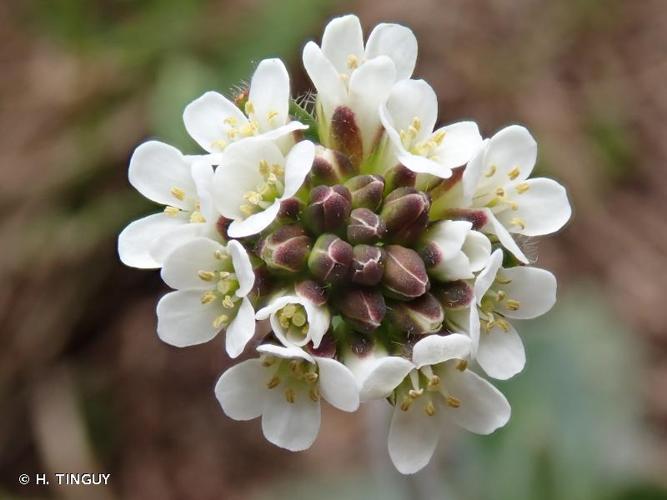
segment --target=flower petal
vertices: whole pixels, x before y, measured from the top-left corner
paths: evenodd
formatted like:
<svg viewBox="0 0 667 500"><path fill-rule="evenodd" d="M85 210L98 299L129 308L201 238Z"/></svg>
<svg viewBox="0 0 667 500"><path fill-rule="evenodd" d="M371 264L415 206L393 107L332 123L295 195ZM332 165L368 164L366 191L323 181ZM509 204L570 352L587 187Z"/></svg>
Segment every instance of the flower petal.
<svg viewBox="0 0 667 500"><path fill-rule="evenodd" d="M164 262L169 255L177 248L193 239L211 235L211 225L204 223L189 223L178 225L172 230L166 232L154 239L149 250L152 257L159 262Z"/></svg>
<svg viewBox="0 0 667 500"><path fill-rule="evenodd" d="M219 152L222 148L216 145L216 141L230 142L230 137L226 134L233 128L229 121L234 119L239 127L248 123L247 118L235 104L217 92L209 91L186 106L183 116L185 127L189 135L205 150L209 152Z"/></svg>
<svg viewBox="0 0 667 500"><path fill-rule="evenodd" d="M254 214L244 219L235 219L230 225L227 230L228 235L233 238L240 238L250 236L259 233L271 224L278 214L280 207L280 202L276 200L276 202L263 211Z"/></svg>
<svg viewBox="0 0 667 500"><path fill-rule="evenodd" d="M398 157L398 162L414 172L428 174L445 179L451 177L452 173L451 169L442 165L438 162L428 158L410 153L404 152L399 152Z"/></svg>
<svg viewBox="0 0 667 500"><path fill-rule="evenodd" d="M396 69L396 79L401 80L410 78L414 70L416 62L418 49L416 37L411 30L398 24L382 23L376 26L369 36L366 46L365 53L366 59L370 59L378 56L384 55L390 57L394 62Z"/></svg>
<svg viewBox="0 0 667 500"><path fill-rule="evenodd" d="M517 203L516 210L506 210L497 215L499 221L513 232L529 236L536 236L549 234L557 231L565 225L571 216L571 208L565 188L557 182L551 179L541 178L535 178L519 183L514 183L506 188L512 200Z"/></svg>
<svg viewBox="0 0 667 500"><path fill-rule="evenodd" d="M557 285L555 276L547 270L531 267L521 266L502 270L499 274L505 279L512 281L508 284L498 285L497 288L505 292L507 299L499 303L496 310L509 318L524 319L531 319L546 313L552 308L556 301L556 295ZM507 308L508 299L513 299L519 302L518 308Z"/></svg>
<svg viewBox="0 0 667 500"><path fill-rule="evenodd" d="M203 280L198 276L198 271L212 271L217 270L219 263L215 257L215 252L225 248L220 244L207 238L196 238L178 247L166 257L160 275L167 285L175 289L192 289L199 290L211 288L211 283Z"/></svg>
<svg viewBox="0 0 667 500"><path fill-rule="evenodd" d="M440 146L435 149L431 158L444 168L451 169L462 165L470 161L482 147L483 143L477 124L471 121L465 121L456 123L442 127L435 132L435 134L444 133Z"/></svg>
<svg viewBox="0 0 667 500"><path fill-rule="evenodd" d="M319 369L319 388L322 396L332 405L344 411L351 412L356 411L359 406L359 389L355 378L351 371L343 364L333 359L320 357L314 357Z"/></svg>
<svg viewBox="0 0 667 500"><path fill-rule="evenodd" d="M218 303L201 304L201 291L192 290L171 292L162 297L157 306L158 323L157 328L158 335L164 342L177 347L185 347L208 342L216 336L220 329L213 326L214 319L221 313Z"/></svg>
<svg viewBox="0 0 667 500"><path fill-rule="evenodd" d="M193 160L191 172L196 188L200 206L199 211L208 223L212 224L216 222L220 215L214 207L213 198L213 187L214 171L211 162L207 159Z"/></svg>
<svg viewBox="0 0 667 500"><path fill-rule="evenodd" d="M233 366L222 374L215 387L215 394L225 414L233 419L242 421L254 419L261 415L266 397L267 387L266 389L265 371L259 359L249 359Z"/></svg>
<svg viewBox="0 0 667 500"><path fill-rule="evenodd" d="M331 20L325 28L322 39L321 48L323 53L331 62L336 69L338 73L349 74L352 70L348 65L348 56L354 56L360 64L363 59L364 52L362 27L358 18L354 15L345 15Z"/></svg>
<svg viewBox="0 0 667 500"><path fill-rule="evenodd" d="M482 232L494 234L503 246L506 249L516 257L522 263L527 264L529 260L522 251L512 236L501 222L496 217L490 209L486 208L481 210L483 210L487 217L487 224L482 228Z"/></svg>
<svg viewBox="0 0 667 500"><path fill-rule="evenodd" d="M430 417L423 410L420 400L416 400L407 411L402 411L397 405L394 409L388 437L388 449L391 459L397 470L403 474L412 474L420 470L428 464L436 448L439 438L442 420L435 415Z"/></svg>
<svg viewBox="0 0 667 500"><path fill-rule="evenodd" d="M291 121L291 122L264 133L261 136L261 138L269 140L276 140L281 138L295 131L300 130L305 130L309 128L308 125L303 124L297 121Z"/></svg>
<svg viewBox="0 0 667 500"><path fill-rule="evenodd" d="M469 370L460 372L453 366L447 366L447 372L442 378L447 381L446 388L448 395L455 397L461 402L458 408L446 407L447 416L463 428L478 434L489 434L508 423L511 413L511 408L508 401L502 393L490 383Z"/></svg>
<svg viewBox="0 0 667 500"><path fill-rule="evenodd" d="M407 359L395 356L389 356L375 360L367 375L361 382L360 397L362 401L385 398L397 387L414 367L413 363Z"/></svg>
<svg viewBox="0 0 667 500"><path fill-rule="evenodd" d="M255 280L255 276L249 256L245 248L236 240L230 240L227 247L232 259L233 266L239 282L239 288L236 292L236 295L240 297L244 297L250 292L254 285Z"/></svg>
<svg viewBox="0 0 667 500"><path fill-rule="evenodd" d="M300 141L289 152L285 160L285 177L284 181L285 187L281 199L292 197L299 189L302 185L312 166L315 155L315 147L313 143L309 141Z"/></svg>
<svg viewBox="0 0 667 500"><path fill-rule="evenodd" d="M524 347L520 337L512 325L510 324L507 332L496 326L482 336L480 339L476 360L485 372L491 377L496 379L505 380L510 378L523 370L526 360Z"/></svg>
<svg viewBox="0 0 667 500"><path fill-rule="evenodd" d="M346 87L342 81L338 72L332 63L322 52L319 46L312 42L308 42L304 48L302 57L304 67L318 92L317 99L323 106L325 114L325 119L329 119L335 107L345 102L347 95Z"/></svg>
<svg viewBox="0 0 667 500"><path fill-rule="evenodd" d="M313 348L318 348L324 336L329 329L331 317L329 311L326 305L322 306L317 306L308 300L303 298L301 300L307 314L309 327L308 333L308 337L313 344Z"/></svg>
<svg viewBox="0 0 667 500"><path fill-rule="evenodd" d="M262 413L262 429L267 440L280 447L293 451L300 451L309 448L316 438L320 425L320 403L312 401L305 392L297 393L294 403L289 403L279 387L269 391Z"/></svg>
<svg viewBox="0 0 667 500"><path fill-rule="evenodd" d="M537 143L526 128L516 125L511 125L497 132L489 141L483 163L483 171L491 175L481 177L481 185L490 186L503 186L512 180L521 181L528 178L534 167L537 155ZM515 169L519 170L515 173L509 174Z"/></svg>
<svg viewBox="0 0 667 500"><path fill-rule="evenodd" d="M236 358L242 353L249 341L253 338L255 331L254 309L249 299L244 297L234 319L230 323L226 330L226 351L231 358Z"/></svg>
<svg viewBox="0 0 667 500"><path fill-rule="evenodd" d="M248 100L255 107L254 119L258 122L260 132L270 131L285 124L288 118L288 112L290 93L290 87L289 76L284 64L279 58L261 60L251 80Z"/></svg>
<svg viewBox="0 0 667 500"><path fill-rule="evenodd" d="M145 197L157 203L164 205L171 205L183 209L190 209L196 201L196 189L191 174L190 164L185 159L179 150L167 144L157 141L147 141L136 148L130 160L128 175L130 184ZM182 200L171 193L174 188L180 189L186 194Z"/></svg>
<svg viewBox="0 0 667 500"><path fill-rule="evenodd" d="M423 80L402 80L393 85L384 107L386 109L390 124L397 131L403 130L408 131L416 117L420 123L414 141L419 142L430 136L437 120L438 106L437 97L432 87Z"/></svg>
<svg viewBox="0 0 667 500"><path fill-rule="evenodd" d="M478 275L474 284L474 294L477 300L476 301L477 305L480 305L483 298L495 280L503 261L503 251L500 249L496 249L491 255L484 269Z"/></svg>
<svg viewBox="0 0 667 500"><path fill-rule="evenodd" d="M483 269L490 258L492 246L489 239L485 235L480 232L472 230L468 233L463 245L462 249L469 259L471 272L477 272Z"/></svg>
<svg viewBox="0 0 667 500"><path fill-rule="evenodd" d="M444 336L438 335L430 335L417 342L413 349L413 362L417 368L427 365L435 365L453 359L467 359L470 355L472 344L470 338L462 334L455 333Z"/></svg>
<svg viewBox="0 0 667 500"><path fill-rule="evenodd" d="M150 253L150 249L156 239L175 228L187 223L187 220L181 217L171 217L161 212L137 220L131 223L123 229L118 238L118 252L120 260L127 266L144 269L158 268L161 266L161 262L155 259Z"/></svg>
<svg viewBox="0 0 667 500"><path fill-rule="evenodd" d="M305 351L299 347L293 346L281 346L270 344L264 344L257 347L258 352L286 359L302 359L314 364L313 358Z"/></svg>

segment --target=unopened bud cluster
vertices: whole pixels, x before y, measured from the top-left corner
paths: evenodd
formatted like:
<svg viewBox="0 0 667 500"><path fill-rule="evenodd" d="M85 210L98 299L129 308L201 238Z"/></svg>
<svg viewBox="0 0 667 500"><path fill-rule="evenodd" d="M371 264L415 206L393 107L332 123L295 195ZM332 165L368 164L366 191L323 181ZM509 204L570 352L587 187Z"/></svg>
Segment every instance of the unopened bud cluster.
<svg viewBox="0 0 667 500"><path fill-rule="evenodd" d="M548 311L555 301L556 281L550 272L530 266L520 243L531 237L555 232L569 220L570 208L563 186L547 178L529 178L536 160L536 142L525 128L511 125L484 141L475 122L460 122L435 128L438 105L435 93L425 81L411 78L418 52L412 31L397 24L379 24L365 42L356 16L343 16L328 23L321 47L310 41L303 50L303 63L318 93L313 106L305 109L290 97L289 75L281 60L261 60L246 91L231 99L209 91L188 105L184 113L185 128L205 152L188 156L165 144L152 140L138 147L130 163L130 183L164 209L130 224L118 238L122 262L137 268L161 268L162 279L172 290L157 303L158 336L178 348L208 342L222 332L229 356L259 354L226 370L216 385L216 395L226 415L239 420L262 417L265 437L276 445L295 451L309 448L318 432L321 399L345 411L354 411L365 400L386 399L393 407L393 421L388 441L389 454L399 471L412 474L427 464L435 446L423 436L437 418L486 435L508 422L510 405L496 388L472 370L481 370L494 379L508 379L522 370L525 350L511 320L533 318Z"/></svg>

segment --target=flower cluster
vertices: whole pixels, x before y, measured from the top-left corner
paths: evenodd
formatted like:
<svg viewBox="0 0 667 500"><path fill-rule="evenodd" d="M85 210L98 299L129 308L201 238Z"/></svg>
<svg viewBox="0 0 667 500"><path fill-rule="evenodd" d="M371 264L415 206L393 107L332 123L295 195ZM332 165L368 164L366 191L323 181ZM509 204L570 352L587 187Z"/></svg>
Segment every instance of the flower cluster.
<svg viewBox="0 0 667 500"><path fill-rule="evenodd" d="M365 42L358 18L349 15L333 19L326 27L320 46L310 41L303 50L303 63L317 93L297 101L290 96L290 80L284 64L276 58L260 61L248 87L230 99L210 91L186 106L183 123L205 153L189 156L162 142L150 141L138 146L129 164L129 181L139 192L165 209L130 224L119 236L118 251L126 266L161 269L161 277L172 290L159 301L157 334L164 342L180 347L204 343L224 332L227 353L234 359L254 346L259 356L238 363L221 376L214 390L225 414L240 421L261 417L263 433L271 443L293 451L309 448L319 431L321 399L344 411L356 411L361 401L385 398L394 409L388 437L389 455L399 471L412 474L429 463L445 420L479 434L488 434L507 423L511 408L505 397L476 371L496 379L508 379L522 370L525 362L524 346L511 321L533 318L548 311L555 302L556 280L550 272L530 266L523 249L527 238L552 233L565 224L572 213L564 188L549 178L529 178L535 164L537 144L524 127L512 125L483 140L475 123L468 120L436 128L438 105L434 91L424 80L412 79L418 45L411 30L396 24L378 24Z"/></svg>

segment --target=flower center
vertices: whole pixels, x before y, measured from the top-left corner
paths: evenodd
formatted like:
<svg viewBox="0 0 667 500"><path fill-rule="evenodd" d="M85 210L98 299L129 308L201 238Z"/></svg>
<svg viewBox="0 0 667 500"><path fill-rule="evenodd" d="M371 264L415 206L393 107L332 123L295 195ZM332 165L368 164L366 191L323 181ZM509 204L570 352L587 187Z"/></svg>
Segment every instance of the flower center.
<svg viewBox="0 0 667 500"><path fill-rule="evenodd" d="M522 182L508 189L505 187L496 187L496 189L491 191L483 191L475 195L474 199L477 206L489 207L496 214L509 209L517 211L519 207L518 197L528 191L531 186L526 182ZM507 174L509 181L513 181L521 175L520 167L516 166L509 170ZM526 228L525 221L519 217L513 217L510 221L511 225L519 228L522 230ZM490 178L496 175L498 170L496 165L491 165L483 176ZM509 191L513 191L517 198L510 195Z"/></svg>
<svg viewBox="0 0 667 500"><path fill-rule="evenodd" d="M278 164L274 164L270 165L266 160L261 160L259 164L258 170L263 180L257 185L255 190L248 191L244 193L243 197L246 202L240 208L243 214L247 216L260 212L272 205L275 200L284 193L284 167Z"/></svg>
<svg viewBox="0 0 667 500"><path fill-rule="evenodd" d="M319 376L317 365L300 359L284 359L269 355L261 355L262 366L270 373L266 383L266 387L271 390L279 388L283 390L284 396L287 402L293 404L299 396L304 394L314 402L319 401L320 395L318 382Z"/></svg>
<svg viewBox="0 0 667 500"><path fill-rule="evenodd" d="M510 298L504 290L495 288L492 286L482 298L480 309L480 320L483 331L487 333L496 326L509 333L510 328L509 324L502 314L496 312L499 306L502 302L506 308L515 311L519 309L521 305L520 301ZM494 280L494 284L499 285L507 285L512 281L499 273Z"/></svg>
<svg viewBox="0 0 667 500"><path fill-rule="evenodd" d="M235 316L235 314L240 304L241 298L234 294L239 287L239 282L237 276L234 272L232 260L230 255L226 251L216 250L215 257L220 264L217 270L202 270L198 271L198 277L203 281L210 283L212 288L201 295L201 304L206 305L216 303L225 311L215 318L212 325L216 328L226 327Z"/></svg>
<svg viewBox="0 0 667 500"><path fill-rule="evenodd" d="M286 335L290 340L298 342L304 339L308 333L309 327L307 314L304 307L300 304L288 304L278 311L277 316L280 325L285 329Z"/></svg>
<svg viewBox="0 0 667 500"><path fill-rule="evenodd" d="M441 377L435 374L431 366L425 366L417 370L413 369L410 373L395 390L393 396L396 404L398 404L401 411L408 411L417 401L421 404L425 413L429 416L434 416L437 412L437 406L443 404L451 408L459 408L461 405L461 400L453 395L446 389L445 384ZM468 364L466 360L455 360L456 368L460 371L464 371Z"/></svg>
<svg viewBox="0 0 667 500"><path fill-rule="evenodd" d="M169 205L165 207L164 212L167 215L171 217L176 217L182 213L189 214L189 221L192 223L202 223L207 221L200 211L200 204L199 200L193 200L193 210L182 210L174 206ZM186 191L179 187L175 186L170 189L170 193L177 201L184 201L187 196Z"/></svg>

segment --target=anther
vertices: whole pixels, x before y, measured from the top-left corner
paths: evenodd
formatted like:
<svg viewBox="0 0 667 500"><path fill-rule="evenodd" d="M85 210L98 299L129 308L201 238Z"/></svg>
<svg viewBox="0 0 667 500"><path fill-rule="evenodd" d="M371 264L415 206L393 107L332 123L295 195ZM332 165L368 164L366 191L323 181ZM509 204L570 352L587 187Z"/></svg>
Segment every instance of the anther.
<svg viewBox="0 0 667 500"><path fill-rule="evenodd" d="M168 216L173 217L179 214L181 210L177 208L172 206L166 206L164 209L164 213Z"/></svg>
<svg viewBox="0 0 667 500"><path fill-rule="evenodd" d="M498 188L497 188L495 192L498 197L502 198L505 196L505 192L504 188L500 187Z"/></svg>
<svg viewBox="0 0 667 500"><path fill-rule="evenodd" d="M270 122L275 118L278 116L278 112L273 110L268 112L267 113L267 120Z"/></svg>
<svg viewBox="0 0 667 500"><path fill-rule="evenodd" d="M210 291L206 291L201 297L201 303L204 304L208 304L216 300L216 294Z"/></svg>
<svg viewBox="0 0 667 500"><path fill-rule="evenodd" d="M224 308L230 309L234 307L234 302L231 296L230 295L226 295L223 300L222 303Z"/></svg>
<svg viewBox="0 0 667 500"><path fill-rule="evenodd" d="M206 222L206 220L204 216L198 211L193 211L190 216L190 222L193 223L202 223Z"/></svg>
<svg viewBox="0 0 667 500"><path fill-rule="evenodd" d="M438 387L440 383L440 377L436 375L434 375L429 379L428 383L428 387L432 389Z"/></svg>
<svg viewBox="0 0 667 500"><path fill-rule="evenodd" d="M515 165L508 173L508 177L512 180L516 179L520 174L520 169L516 166Z"/></svg>
<svg viewBox="0 0 667 500"><path fill-rule="evenodd" d="M214 258L218 260L222 260L227 258L228 256L227 254L220 250L216 250L214 253Z"/></svg>
<svg viewBox="0 0 667 500"><path fill-rule="evenodd" d="M216 139L218 140L214 140L211 144L212 149L224 150L225 146L226 148L227 143L225 140L221 139Z"/></svg>
<svg viewBox="0 0 667 500"><path fill-rule="evenodd" d="M180 188L176 187L172 187L170 190L170 194L177 199L181 201L185 199L186 194L184 190Z"/></svg>
<svg viewBox="0 0 667 500"><path fill-rule="evenodd" d="M424 409L425 413L429 416L434 416L436 412L435 406L434 405L432 401L430 401L425 405Z"/></svg>
<svg viewBox="0 0 667 500"><path fill-rule="evenodd" d="M513 218L510 220L510 224L516 226L520 227L522 230L526 228L525 223L522 219L518 218Z"/></svg>
<svg viewBox="0 0 667 500"><path fill-rule="evenodd" d="M409 409L413 402L413 399L409 397L405 397L407 398L404 398L400 406L400 408L402 411L406 411Z"/></svg>
<svg viewBox="0 0 667 500"><path fill-rule="evenodd" d="M496 174L497 169L496 165L491 165L488 171L486 172L485 177L491 177Z"/></svg>
<svg viewBox="0 0 667 500"><path fill-rule="evenodd" d="M289 403L293 404L295 402L295 398L296 396L295 391L291 388L287 388L284 393L286 401Z"/></svg>
<svg viewBox="0 0 667 500"><path fill-rule="evenodd" d="M280 380L278 376L274 376L267 384L267 388L270 389L272 389L276 387L280 384Z"/></svg>
<svg viewBox="0 0 667 500"><path fill-rule="evenodd" d="M236 117L232 116L228 117L223 120L223 123L232 127L234 127L238 125L238 121Z"/></svg>
<svg viewBox="0 0 667 500"><path fill-rule="evenodd" d="M320 400L320 396L319 392L317 388L312 388L309 392L309 397L313 402L317 402Z"/></svg>
<svg viewBox="0 0 667 500"><path fill-rule="evenodd" d="M229 319L229 316L223 314L219 316L213 321L213 325L215 329L220 328L228 323Z"/></svg>
<svg viewBox="0 0 667 500"><path fill-rule="evenodd" d="M461 404L461 402L459 399L452 396L448 396L447 395L446 400L447 405L453 408L459 408Z"/></svg>
<svg viewBox="0 0 667 500"><path fill-rule="evenodd" d="M524 182L525 183L518 184L515 189L516 189L517 193L522 194L529 190L530 186L528 183Z"/></svg>
<svg viewBox="0 0 667 500"><path fill-rule="evenodd" d="M215 273L210 271L200 271L202 270L198 271L198 276L201 280L206 281L212 281L215 277Z"/></svg>
<svg viewBox="0 0 667 500"><path fill-rule="evenodd" d="M318 373L314 372L308 372L304 377L307 382L310 383L315 383L318 379L319 378Z"/></svg>
<svg viewBox="0 0 667 500"><path fill-rule="evenodd" d="M262 358L262 366L265 367L269 367L275 364L276 358L272 356L266 356Z"/></svg>
<svg viewBox="0 0 667 500"><path fill-rule="evenodd" d="M506 302L506 307L511 310L514 311L518 310L520 307L520 303L518 300L512 299L508 299Z"/></svg>
<svg viewBox="0 0 667 500"><path fill-rule="evenodd" d="M410 398L415 399L419 397L423 394L423 389L421 388L419 389L412 389L408 391L408 394Z"/></svg>
<svg viewBox="0 0 667 500"><path fill-rule="evenodd" d="M244 109L246 115L249 116L255 113L255 109L253 104L252 102L248 100L245 104Z"/></svg>
<svg viewBox="0 0 667 500"><path fill-rule="evenodd" d="M464 359L462 359L457 362L456 369L462 372L466 370L468 366L468 361Z"/></svg>
<svg viewBox="0 0 667 500"><path fill-rule="evenodd" d="M348 68L352 69L356 69L359 65L359 61L357 56L353 54L351 54L347 56L347 64Z"/></svg>

